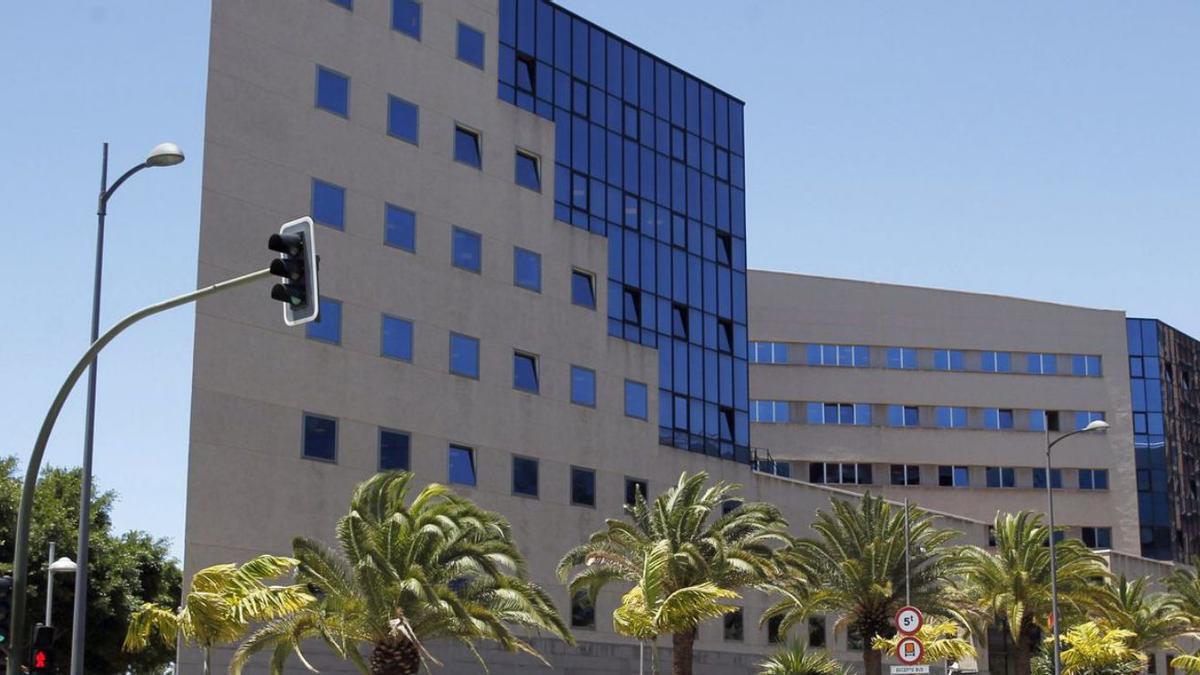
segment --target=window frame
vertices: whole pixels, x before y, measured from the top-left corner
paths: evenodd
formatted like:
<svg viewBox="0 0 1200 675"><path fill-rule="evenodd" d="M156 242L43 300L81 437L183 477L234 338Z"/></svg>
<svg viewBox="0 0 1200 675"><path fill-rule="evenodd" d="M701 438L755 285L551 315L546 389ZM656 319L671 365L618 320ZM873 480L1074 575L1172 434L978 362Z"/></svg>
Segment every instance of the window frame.
<svg viewBox="0 0 1200 675"><path fill-rule="evenodd" d="M938 487L959 488L970 488L970 467L965 465L938 465ZM950 483L943 483L943 469L950 469ZM961 470L966 480L960 484L957 479Z"/></svg>
<svg viewBox="0 0 1200 675"><path fill-rule="evenodd" d="M450 374L478 381L481 379L481 339L453 331L449 331L449 338L448 365ZM456 337L465 339L473 343L475 347L474 352L474 374L457 372L454 368L454 341Z"/></svg>
<svg viewBox="0 0 1200 675"><path fill-rule="evenodd" d="M511 469L511 492L512 496L530 499L540 500L540 462L538 458L514 453L512 456ZM533 478L533 493L519 491L517 488L517 464L520 462L526 462L531 463L534 471Z"/></svg>
<svg viewBox="0 0 1200 675"><path fill-rule="evenodd" d="M624 413L626 417L644 421L648 421L650 404L649 401L649 391L648 384L627 378L624 379ZM630 414L630 388L632 384L636 390L638 387L642 393L642 414Z"/></svg>
<svg viewBox="0 0 1200 675"><path fill-rule="evenodd" d="M392 360L408 363L412 363L415 350L415 326L413 321L403 317L381 313L380 334L380 356ZM406 324L408 329L408 353L407 357L389 354L386 349L387 342L385 338L387 331L387 325L389 320Z"/></svg>
<svg viewBox="0 0 1200 675"><path fill-rule="evenodd" d="M584 308L593 311L597 311L596 276L592 273L584 269L573 267L571 271L571 304L575 306ZM577 278L584 279L587 281L591 299L591 305L582 304L576 301L575 284Z"/></svg>
<svg viewBox="0 0 1200 675"><path fill-rule="evenodd" d="M598 396L597 392L598 386L596 370L571 363L570 370L570 400L571 404L594 409L597 408L597 402ZM576 382L575 377L577 371L583 373L588 373L591 377L591 402L589 403L580 401L576 399Z"/></svg>
<svg viewBox="0 0 1200 675"><path fill-rule="evenodd" d="M537 193L541 193L543 184L542 157L538 154L520 147L517 147L515 151L514 182L519 186ZM534 174L535 185L530 185L521 180L522 173L521 168L521 160L524 159L532 161Z"/></svg>
<svg viewBox="0 0 1200 675"><path fill-rule="evenodd" d="M597 609L596 604L591 598L587 590L580 590L572 594L569 600L569 615L568 620L571 628L575 629L595 631L597 626L596 619ZM576 623L576 607L577 601L581 608L590 610L590 623Z"/></svg>
<svg viewBox="0 0 1200 675"><path fill-rule="evenodd" d="M535 395L540 395L540 386L539 357L531 352L515 349L513 352L513 380L512 385L514 390ZM521 385L518 380L518 360L524 359L532 363L533 385L532 389Z"/></svg>
<svg viewBox="0 0 1200 675"><path fill-rule="evenodd" d="M342 346L342 332L344 312L344 303L339 299L321 295L318 299L318 320L305 324L305 339L335 346ZM333 313L337 315L336 337L332 339L322 336L314 335L312 331L320 326L322 318L327 318L332 310L327 308L322 312L320 306L326 303L337 308Z"/></svg>
<svg viewBox="0 0 1200 675"><path fill-rule="evenodd" d="M478 487L479 472L478 460L476 450L473 446L451 442L447 447L447 484L476 488ZM454 480L454 476L452 467L454 452L456 450L465 451L470 461L472 483L467 483Z"/></svg>
<svg viewBox="0 0 1200 675"><path fill-rule="evenodd" d="M417 247L417 215L416 211L390 202L385 202L384 207L384 245L396 249L415 254ZM388 236L391 230L389 217L393 212L397 212L411 216L411 246L407 246L392 239Z"/></svg>
<svg viewBox="0 0 1200 675"><path fill-rule="evenodd" d="M453 151L452 155L454 162L467 166L482 172L483 151L483 136L482 132L475 128L456 121L454 124ZM473 163L464 159L459 157L459 138L460 134L464 134L473 138L476 152L477 162Z"/></svg>
<svg viewBox="0 0 1200 675"><path fill-rule="evenodd" d="M634 501L629 500L631 486L640 486L642 489L642 496L645 501L649 502L650 498L649 491L649 485L648 480L629 476L625 476L625 493L624 495L625 499L624 504L628 506L634 505Z"/></svg>
<svg viewBox="0 0 1200 675"><path fill-rule="evenodd" d="M483 241L481 233L456 225L452 225L450 253L452 267L475 274L482 275L483 255ZM476 247L477 267L473 268L459 264L458 259L458 253L459 235L464 235L470 240L475 242Z"/></svg>
<svg viewBox="0 0 1200 675"><path fill-rule="evenodd" d="M578 506L596 509L597 505L597 473L595 469L571 464L569 472L569 502L571 506ZM581 475L590 475L591 479L591 503L576 500L576 474Z"/></svg>
<svg viewBox="0 0 1200 675"><path fill-rule="evenodd" d="M889 484L893 486L911 487L921 485L921 473L919 464L895 463L889 464ZM901 473L903 477L902 482L896 482L896 469L901 468ZM916 473L916 481L910 480L910 473L913 469Z"/></svg>
<svg viewBox="0 0 1200 675"><path fill-rule="evenodd" d="M420 108L417 104L402 97L389 93L388 97L387 120L387 136L410 144L419 147L420 129ZM415 114L414 127L412 131L412 139L400 133L396 133L393 128L394 114L396 104L411 107Z"/></svg>
<svg viewBox="0 0 1200 675"><path fill-rule="evenodd" d="M410 432L381 426L378 430L377 439L378 437L377 468L379 472L392 471L411 471L412 463L412 436ZM404 436L407 440L407 446L405 449L405 467L398 469L384 467L383 456L383 439L385 434L389 434L397 436Z"/></svg>
<svg viewBox="0 0 1200 675"><path fill-rule="evenodd" d="M542 255L530 249L518 246L513 246L513 284L515 287L539 294L542 292ZM526 261L532 261L534 264L534 270L536 274L536 283L532 285L520 282L521 262L524 255Z"/></svg>
<svg viewBox="0 0 1200 675"><path fill-rule="evenodd" d="M487 38L485 32L473 26L462 21L457 21L456 34L456 60L477 68L482 71L486 71ZM464 57L463 47L464 29L478 36L479 42L479 62L477 63Z"/></svg>
<svg viewBox="0 0 1200 675"><path fill-rule="evenodd" d="M316 67L314 90L314 107L319 110L333 114L344 119L350 120L351 84L351 78L348 74L333 68L328 67L318 63ZM345 84L344 104L345 108L344 112L326 107L321 103L322 77L323 72L341 78Z"/></svg>
<svg viewBox="0 0 1200 675"><path fill-rule="evenodd" d="M423 2L420 0L392 0L391 4L390 29L403 34L418 41L422 40L423 17ZM404 29L399 26L397 20L397 9L400 3L406 3L416 7L416 18L417 24L415 29L415 33Z"/></svg>
<svg viewBox="0 0 1200 675"><path fill-rule="evenodd" d="M311 175L310 188L310 212L315 223L340 231L345 231L346 215L347 189L343 186ZM340 202L338 217L339 222L335 223L318 216L317 201L318 186L331 189L338 194Z"/></svg>

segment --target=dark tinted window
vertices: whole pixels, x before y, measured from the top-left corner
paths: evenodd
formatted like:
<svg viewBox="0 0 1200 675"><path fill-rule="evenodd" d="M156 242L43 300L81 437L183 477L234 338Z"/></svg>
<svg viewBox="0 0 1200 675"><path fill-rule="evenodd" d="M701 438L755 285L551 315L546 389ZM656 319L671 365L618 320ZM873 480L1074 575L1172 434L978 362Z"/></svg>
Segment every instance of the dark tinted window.
<svg viewBox="0 0 1200 675"><path fill-rule="evenodd" d="M458 126L455 131L454 160L463 163L478 169L481 168L481 150L480 137L477 132Z"/></svg>
<svg viewBox="0 0 1200 675"><path fill-rule="evenodd" d="M481 272L481 236L477 233L454 226L452 233L452 264L456 267L474 272Z"/></svg>
<svg viewBox="0 0 1200 675"><path fill-rule="evenodd" d="M576 505L595 506L595 472L589 469L571 467L571 503Z"/></svg>
<svg viewBox="0 0 1200 675"><path fill-rule="evenodd" d="M777 615L770 618L767 624L767 641L771 644L775 644L782 641L782 637L780 633L780 628L782 621L782 616Z"/></svg>
<svg viewBox="0 0 1200 675"><path fill-rule="evenodd" d="M460 22L458 28L457 57L461 60L482 69L484 65L484 34L479 30Z"/></svg>
<svg viewBox="0 0 1200 675"><path fill-rule="evenodd" d="M539 254L522 248L514 248L514 285L536 292L541 292L541 258Z"/></svg>
<svg viewBox="0 0 1200 675"><path fill-rule="evenodd" d="M1044 468L1033 468L1033 487L1044 489L1046 488L1046 472ZM1051 487L1055 489L1062 489L1062 474L1061 469L1054 468L1051 472Z"/></svg>
<svg viewBox="0 0 1200 675"><path fill-rule="evenodd" d="M595 608L586 591L578 591L572 595L571 602L571 627L576 628L595 629Z"/></svg>
<svg viewBox="0 0 1200 675"><path fill-rule="evenodd" d="M535 356L515 351L513 363L513 384L514 388L533 393L539 393L539 382L537 368L537 360Z"/></svg>
<svg viewBox="0 0 1200 675"><path fill-rule="evenodd" d="M538 496L539 464L537 460L523 457L513 457L512 482L513 480L512 490L514 494L536 497Z"/></svg>
<svg viewBox="0 0 1200 675"><path fill-rule="evenodd" d="M595 390L595 372L589 369L577 366L571 366L571 402L575 404L594 407L596 403Z"/></svg>
<svg viewBox="0 0 1200 675"><path fill-rule="evenodd" d="M571 285L572 303L576 305L595 310L596 306L594 283L594 277L589 273L578 270L573 270L572 273Z"/></svg>
<svg viewBox="0 0 1200 675"><path fill-rule="evenodd" d="M340 301L325 297L321 297L319 303L319 309L318 320L305 325L306 335L310 339L322 341L334 344L340 344L341 331L342 305Z"/></svg>
<svg viewBox="0 0 1200 675"><path fill-rule="evenodd" d="M386 430L381 430L379 444L379 467L381 471L400 470L408 470L410 466L410 436L405 433Z"/></svg>
<svg viewBox="0 0 1200 675"><path fill-rule="evenodd" d="M808 642L809 647L816 648L822 648L826 646L826 621L824 616L811 616L808 620L808 627L809 631Z"/></svg>
<svg viewBox="0 0 1200 675"><path fill-rule="evenodd" d="M641 494L644 499L648 499L648 486L646 481L637 479L626 478L625 483L625 504L632 505L636 502L636 495Z"/></svg>
<svg viewBox="0 0 1200 675"><path fill-rule="evenodd" d="M454 374L475 378L479 378L479 339L453 333L450 336L450 371Z"/></svg>
<svg viewBox="0 0 1200 675"><path fill-rule="evenodd" d="M723 620L724 624L723 633L724 640L729 641L742 641L744 638L744 621L743 610L740 608L734 611L724 614Z"/></svg>
<svg viewBox="0 0 1200 675"><path fill-rule="evenodd" d="M314 415L304 415L304 435L302 452L304 457L332 462L336 460L336 439L337 423L335 419Z"/></svg>
<svg viewBox="0 0 1200 675"><path fill-rule="evenodd" d="M449 483L472 486L476 485L476 470L474 450L468 447L456 445L449 445Z"/></svg>
<svg viewBox="0 0 1200 675"><path fill-rule="evenodd" d="M539 162L538 158L528 153L517 151L515 157L515 177L516 183L531 190L541 191L541 179Z"/></svg>
<svg viewBox="0 0 1200 675"><path fill-rule="evenodd" d="M392 136L414 144L418 144L419 122L419 111L416 105L403 99L393 96L388 97L388 133Z"/></svg>
<svg viewBox="0 0 1200 675"><path fill-rule="evenodd" d="M311 189L311 213L315 222L335 228L340 230L344 228L345 188L317 179L313 179Z"/></svg>
<svg viewBox="0 0 1200 675"><path fill-rule="evenodd" d="M348 116L350 80L347 76L332 70L318 66L316 78L316 90L315 103L317 107L344 117Z"/></svg>
<svg viewBox="0 0 1200 675"><path fill-rule="evenodd" d="M415 0L392 0L392 29L404 33L416 39L421 39L421 27L422 3Z"/></svg>
<svg viewBox="0 0 1200 675"><path fill-rule="evenodd" d="M413 327L411 321L383 314L381 333L381 356L407 361L412 361L413 343Z"/></svg>
<svg viewBox="0 0 1200 675"><path fill-rule="evenodd" d="M385 204L385 244L415 253L415 238L416 216L413 211L389 204Z"/></svg>

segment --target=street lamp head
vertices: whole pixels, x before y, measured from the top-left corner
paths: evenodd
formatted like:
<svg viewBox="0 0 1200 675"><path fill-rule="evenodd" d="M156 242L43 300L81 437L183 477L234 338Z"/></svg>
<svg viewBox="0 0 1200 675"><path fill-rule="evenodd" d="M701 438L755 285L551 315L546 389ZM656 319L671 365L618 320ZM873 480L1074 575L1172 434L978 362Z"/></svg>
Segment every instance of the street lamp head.
<svg viewBox="0 0 1200 675"><path fill-rule="evenodd" d="M1082 430L1087 432L1096 431L1102 431L1109 428L1110 424L1103 420L1093 420Z"/></svg>
<svg viewBox="0 0 1200 675"><path fill-rule="evenodd" d="M165 142L154 147L150 152L145 162L147 166L154 167L164 167L176 165L182 163L185 158L184 154L177 144L169 142Z"/></svg>
<svg viewBox="0 0 1200 675"><path fill-rule="evenodd" d="M62 557L49 565L49 570L53 572L75 572L77 568L77 564L68 557Z"/></svg>

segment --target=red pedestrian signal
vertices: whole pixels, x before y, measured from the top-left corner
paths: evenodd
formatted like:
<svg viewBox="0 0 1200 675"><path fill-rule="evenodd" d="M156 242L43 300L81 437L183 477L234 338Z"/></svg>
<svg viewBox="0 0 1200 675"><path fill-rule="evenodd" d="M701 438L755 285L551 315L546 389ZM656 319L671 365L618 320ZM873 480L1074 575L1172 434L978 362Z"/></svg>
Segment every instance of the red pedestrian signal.
<svg viewBox="0 0 1200 675"><path fill-rule="evenodd" d="M43 670L47 668L49 658L47 652L39 649L34 652L33 659L33 668L36 670Z"/></svg>

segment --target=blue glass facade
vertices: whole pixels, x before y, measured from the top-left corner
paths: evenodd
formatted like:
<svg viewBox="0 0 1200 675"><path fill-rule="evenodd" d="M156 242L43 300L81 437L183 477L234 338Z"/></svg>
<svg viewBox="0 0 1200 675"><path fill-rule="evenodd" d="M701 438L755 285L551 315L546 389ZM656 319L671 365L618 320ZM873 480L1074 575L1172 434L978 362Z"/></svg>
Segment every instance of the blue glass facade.
<svg viewBox="0 0 1200 675"><path fill-rule="evenodd" d="M1172 521L1171 492L1168 485L1170 463L1165 429L1159 322L1152 319L1127 319L1127 334L1130 358L1131 401L1134 420L1135 458L1137 477L1141 545L1143 557L1159 559L1172 559Z"/></svg>
<svg viewBox="0 0 1200 675"><path fill-rule="evenodd" d="M743 103L546 0L500 0L499 98L555 123L555 215L558 220L608 238L609 258L607 286L608 334L658 349L660 443L741 462L750 462L747 342Z"/></svg>

